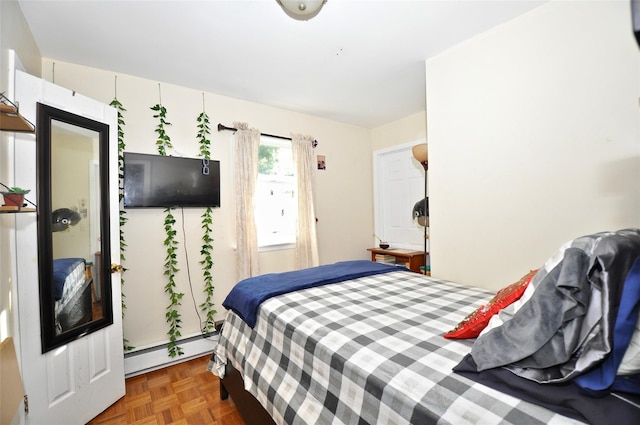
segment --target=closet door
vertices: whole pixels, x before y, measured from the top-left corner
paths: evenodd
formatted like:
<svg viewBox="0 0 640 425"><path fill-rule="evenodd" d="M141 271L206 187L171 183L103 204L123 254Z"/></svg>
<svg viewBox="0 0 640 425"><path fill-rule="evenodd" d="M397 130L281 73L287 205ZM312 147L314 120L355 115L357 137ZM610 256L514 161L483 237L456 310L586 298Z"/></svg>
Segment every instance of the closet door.
<svg viewBox="0 0 640 425"><path fill-rule="evenodd" d="M38 238L35 214L21 214L16 220L15 238L18 303L18 313L21 368L29 409L25 419L28 424L85 424L125 394L122 318L121 307L121 284L119 274L112 274L113 324L42 354L41 340L38 274ZM111 258L120 259L118 198L117 113L113 108L22 72L16 71L15 93L22 114L32 122L36 123L36 103L40 102L76 114L109 124L109 182L110 216L110 234ZM15 182L21 186L36 188L36 147L35 134L20 134L15 141Z"/></svg>
<svg viewBox="0 0 640 425"><path fill-rule="evenodd" d="M424 228L412 217L413 206L424 198L424 168L413 158L412 146L426 142L422 140L379 150L374 152L374 189L375 223L376 235L391 244L392 248L402 248L422 251L424 247Z"/></svg>

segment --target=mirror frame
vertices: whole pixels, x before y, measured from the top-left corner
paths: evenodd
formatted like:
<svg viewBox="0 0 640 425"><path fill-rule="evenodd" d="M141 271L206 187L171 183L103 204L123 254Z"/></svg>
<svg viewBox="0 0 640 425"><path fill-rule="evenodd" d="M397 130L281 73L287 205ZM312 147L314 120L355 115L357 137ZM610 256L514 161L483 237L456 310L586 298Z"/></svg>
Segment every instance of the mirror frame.
<svg viewBox="0 0 640 425"><path fill-rule="evenodd" d="M38 212L37 216L40 313L42 354L46 352L113 324L112 286L110 266L111 262L110 241L109 162L109 125L38 102L37 108L36 143L36 163ZM53 256L51 174L52 168L51 159L52 145L51 141L53 120L94 131L98 133L100 201L100 229L101 269L94 263L93 272L98 275L101 283L103 317L78 326L56 335L53 287Z"/></svg>

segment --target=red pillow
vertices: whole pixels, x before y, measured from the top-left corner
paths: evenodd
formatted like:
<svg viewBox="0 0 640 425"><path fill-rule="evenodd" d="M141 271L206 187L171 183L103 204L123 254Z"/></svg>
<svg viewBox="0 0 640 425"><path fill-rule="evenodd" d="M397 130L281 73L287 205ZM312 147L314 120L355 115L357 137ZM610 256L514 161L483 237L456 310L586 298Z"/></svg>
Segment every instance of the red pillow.
<svg viewBox="0 0 640 425"><path fill-rule="evenodd" d="M453 339L464 339L477 337L488 324L491 317L505 307L520 299L526 288L538 270L532 270L524 276L518 281L498 291L494 297L485 305L480 306L473 312L467 316L452 330L443 336L446 338Z"/></svg>

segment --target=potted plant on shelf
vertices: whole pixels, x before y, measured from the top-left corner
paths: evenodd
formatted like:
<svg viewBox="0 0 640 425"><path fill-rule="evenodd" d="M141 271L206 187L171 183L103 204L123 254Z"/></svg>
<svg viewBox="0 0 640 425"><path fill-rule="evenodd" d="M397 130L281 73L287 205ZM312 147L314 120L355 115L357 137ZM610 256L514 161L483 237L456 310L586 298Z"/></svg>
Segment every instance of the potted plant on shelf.
<svg viewBox="0 0 640 425"><path fill-rule="evenodd" d="M3 196L5 206L11 206L22 207L24 203L24 198L25 194L29 193L31 191L29 189L25 189L18 187L11 187L6 191L0 192Z"/></svg>

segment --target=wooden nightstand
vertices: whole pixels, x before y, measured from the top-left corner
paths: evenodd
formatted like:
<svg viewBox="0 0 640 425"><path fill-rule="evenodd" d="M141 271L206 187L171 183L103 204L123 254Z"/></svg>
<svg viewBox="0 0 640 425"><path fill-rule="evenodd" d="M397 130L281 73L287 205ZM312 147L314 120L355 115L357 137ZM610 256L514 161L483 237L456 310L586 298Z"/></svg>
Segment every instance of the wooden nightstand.
<svg viewBox="0 0 640 425"><path fill-rule="evenodd" d="M420 273L420 267L425 265L425 251L415 251L403 249L392 249L370 248L366 250L371 251L371 260L374 261L393 264L402 264L414 272Z"/></svg>

